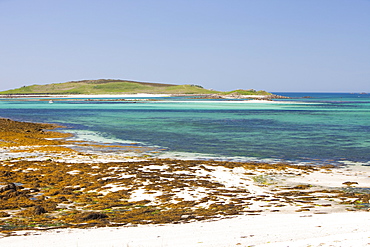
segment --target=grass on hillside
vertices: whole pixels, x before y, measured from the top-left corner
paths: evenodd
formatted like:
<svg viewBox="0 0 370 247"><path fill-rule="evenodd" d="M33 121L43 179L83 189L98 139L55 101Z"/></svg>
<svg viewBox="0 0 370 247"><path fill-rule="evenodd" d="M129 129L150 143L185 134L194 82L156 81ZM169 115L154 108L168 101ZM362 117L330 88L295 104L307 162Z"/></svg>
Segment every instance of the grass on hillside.
<svg viewBox="0 0 370 247"><path fill-rule="evenodd" d="M229 92L223 92L205 89L201 86L195 85L179 85L156 83L148 83L119 80L106 80L103 79L99 80L92 80L76 81L61 83L56 83L44 85L38 85L24 86L20 88L0 92L0 94L12 95L27 94L114 94L127 93L131 94L138 93L165 94L230 94L251 95L255 94L266 95L270 94L264 91L246 90L236 90Z"/></svg>
<svg viewBox="0 0 370 247"><path fill-rule="evenodd" d="M247 95L271 95L271 93L261 90L257 91L253 89L248 90L238 89L240 90L235 90L227 92L221 93L224 94L228 95L230 94Z"/></svg>

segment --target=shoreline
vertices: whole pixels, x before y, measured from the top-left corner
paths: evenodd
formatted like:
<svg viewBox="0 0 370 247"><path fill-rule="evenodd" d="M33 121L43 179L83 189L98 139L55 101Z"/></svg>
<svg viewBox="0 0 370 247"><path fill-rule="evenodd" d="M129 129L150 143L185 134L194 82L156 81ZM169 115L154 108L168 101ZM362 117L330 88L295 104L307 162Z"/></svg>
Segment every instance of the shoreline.
<svg viewBox="0 0 370 247"><path fill-rule="evenodd" d="M115 97L164 97L168 97L171 95L169 94L37 94L33 95L27 94L21 95L23 94L19 94L15 95L0 95L0 98L94 98Z"/></svg>
<svg viewBox="0 0 370 247"><path fill-rule="evenodd" d="M60 231L67 236L75 234L79 236L92 232L97 236L102 232L128 232L134 229L144 229L148 234L170 228L174 231L183 231L193 237L182 241L191 245L195 237L192 232L200 225L207 226L203 229L209 229L197 237L203 246L217 246L212 240L217 234L209 231L214 228L222 229L223 224L230 223L228 229L230 236L223 235L220 243L247 243L260 244L279 241L300 241L311 236L306 233L305 222L307 218L313 219L313 224L317 224L325 218L338 218L349 220L359 216L370 220L368 212L369 194L364 193L370 186L368 167L349 166L337 167L328 166L322 167L306 166L280 163L274 164L255 162L232 162L208 160L153 159L141 157L121 157L114 160L110 156L85 154L71 149L71 145L92 145L81 142L72 142L65 139L69 134L46 130L61 126L20 122L0 118L0 149L2 160L0 168L0 197L2 198L0 224L2 236L29 234L18 230L30 230L58 228L84 228L99 227L98 229L74 230L55 230L50 234L44 231L38 232L45 241L50 241L59 236L56 232ZM40 239L37 235L0 238L0 244L5 242L7 246L22 246L22 241ZM131 246L161 246L157 240L143 238L143 243L131 238L125 242ZM257 230L252 239L233 236L239 233L241 226L249 231ZM300 225L300 236L289 236L287 221L288 217L290 225ZM105 242L98 246L112 246L121 244L124 239L117 238L112 242ZM352 226L339 224L341 231L349 234L354 231ZM166 234L167 246L177 246L177 240ZM276 227L268 231L272 234L268 239L265 233L265 225L272 224ZM78 246L87 246L94 237L78 242ZM21 156L4 158L5 152L19 154ZM285 238L280 238L280 229L285 224ZM74 242L60 242L61 246L75 244ZM108 230L104 226L121 227ZM320 237L326 237L317 229ZM366 229L363 234L368 234L370 229ZM23 153L28 153L31 157L25 157ZM255 229L247 226L251 223Z"/></svg>
<svg viewBox="0 0 370 247"><path fill-rule="evenodd" d="M279 99L289 99L289 97L282 96L271 94L273 95L247 95L233 94L229 95L215 94L160 94L140 93L128 94L123 93L121 94L62 94L37 94L33 95L29 94L20 95L0 95L0 98L116 98L129 97L127 98L136 97L154 98L167 97L180 97L184 96L193 97L199 97L203 99L254 99L259 100L266 99L264 100Z"/></svg>

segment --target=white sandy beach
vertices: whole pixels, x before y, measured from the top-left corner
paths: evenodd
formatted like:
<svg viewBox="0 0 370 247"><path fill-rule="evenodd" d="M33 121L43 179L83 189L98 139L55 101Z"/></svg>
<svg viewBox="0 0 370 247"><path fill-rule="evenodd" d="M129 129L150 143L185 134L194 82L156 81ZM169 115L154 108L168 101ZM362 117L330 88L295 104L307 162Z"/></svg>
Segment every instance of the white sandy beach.
<svg viewBox="0 0 370 247"><path fill-rule="evenodd" d="M64 94L49 95L45 94L45 95L40 94L40 95L13 95L10 97L21 98L36 98L34 97L41 98L108 98L113 98L134 97L169 97L172 95L168 94L153 94L140 93L136 94L68 94L62 95Z"/></svg>
<svg viewBox="0 0 370 247"><path fill-rule="evenodd" d="M132 227L89 229L74 229L52 230L44 232L34 232L27 236L13 236L0 239L0 246L14 247L33 246L73 247L128 247L134 247L154 246L158 247L175 246L210 246L218 247L241 246L358 246L370 246L370 214L366 212L349 212L347 213L319 214L275 214L252 216L240 216L236 218L205 222L197 222L185 224L151 225Z"/></svg>
<svg viewBox="0 0 370 247"><path fill-rule="evenodd" d="M151 98L168 97L172 97L175 95L171 94L159 94L139 93L135 93L133 94L67 94L45 95L39 94L41 95L12 95L12 97L19 98L36 98L34 97L41 98L130 98L134 97L143 98ZM254 98L259 99L269 98L269 95L240 95L239 97L243 98L248 99ZM225 98L228 98L232 99L236 97L229 96L225 96ZM191 97L191 94L187 95Z"/></svg>

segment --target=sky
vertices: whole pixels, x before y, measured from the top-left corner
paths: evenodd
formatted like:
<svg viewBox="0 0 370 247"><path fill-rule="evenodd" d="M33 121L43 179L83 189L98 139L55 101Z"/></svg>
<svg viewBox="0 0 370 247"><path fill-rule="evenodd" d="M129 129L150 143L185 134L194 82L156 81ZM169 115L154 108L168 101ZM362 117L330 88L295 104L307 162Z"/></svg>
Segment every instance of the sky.
<svg viewBox="0 0 370 247"><path fill-rule="evenodd" d="M138 81L177 84L196 84L208 89L227 91L238 89L253 89L274 92L370 92L370 0L96 0L0 0L0 91L36 84L44 84L91 79L124 79Z"/></svg>

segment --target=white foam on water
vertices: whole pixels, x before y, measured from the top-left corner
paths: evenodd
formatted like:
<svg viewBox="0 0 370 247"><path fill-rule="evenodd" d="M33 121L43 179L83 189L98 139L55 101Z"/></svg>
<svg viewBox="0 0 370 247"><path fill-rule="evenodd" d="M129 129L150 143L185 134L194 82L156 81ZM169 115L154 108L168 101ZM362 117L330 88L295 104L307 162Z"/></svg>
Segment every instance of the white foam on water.
<svg viewBox="0 0 370 247"><path fill-rule="evenodd" d="M366 162L360 162L347 160L343 160L338 162L341 163L345 165L363 166L370 166L370 161Z"/></svg>
<svg viewBox="0 0 370 247"><path fill-rule="evenodd" d="M137 144L146 145L144 144L139 142L128 140L124 140L116 138L106 137L101 135L100 133L87 130L69 130L71 129L64 131L61 132L66 132L71 133L74 135L73 140L84 141L94 142L103 143L113 143L132 144Z"/></svg>
<svg viewBox="0 0 370 247"><path fill-rule="evenodd" d="M312 160L302 161L296 161L292 160L292 161L273 158L250 157L236 156L225 156L214 154L200 153L169 151L167 147L163 147L154 145L149 145L145 143L130 140L126 140L115 138L106 137L101 135L100 133L87 130L75 130L63 130L66 132L74 134L73 140L85 141L92 142L108 144L123 144L138 145L144 147L153 148L156 150L153 152L144 152L140 154L133 152L127 151L125 155L138 156L144 155L146 156L148 155L154 158L167 158L172 159L195 160L212 160L227 161L240 162L279 163L284 162L293 163L299 165L316 165L325 164L325 161L320 162ZM355 163L359 165L370 165L370 161L366 163L359 163L347 160L335 162L338 164L350 165ZM89 150L90 153L95 153L95 150ZM113 156L115 151L111 151ZM98 154L99 152L97 149L96 151Z"/></svg>
<svg viewBox="0 0 370 247"><path fill-rule="evenodd" d="M154 155L158 158L171 158L187 160L211 160L227 161L242 162L256 162L275 163L281 162L283 161L279 159L261 158L254 157L230 156L223 156L212 154L196 153L184 152L164 151L162 152Z"/></svg>

